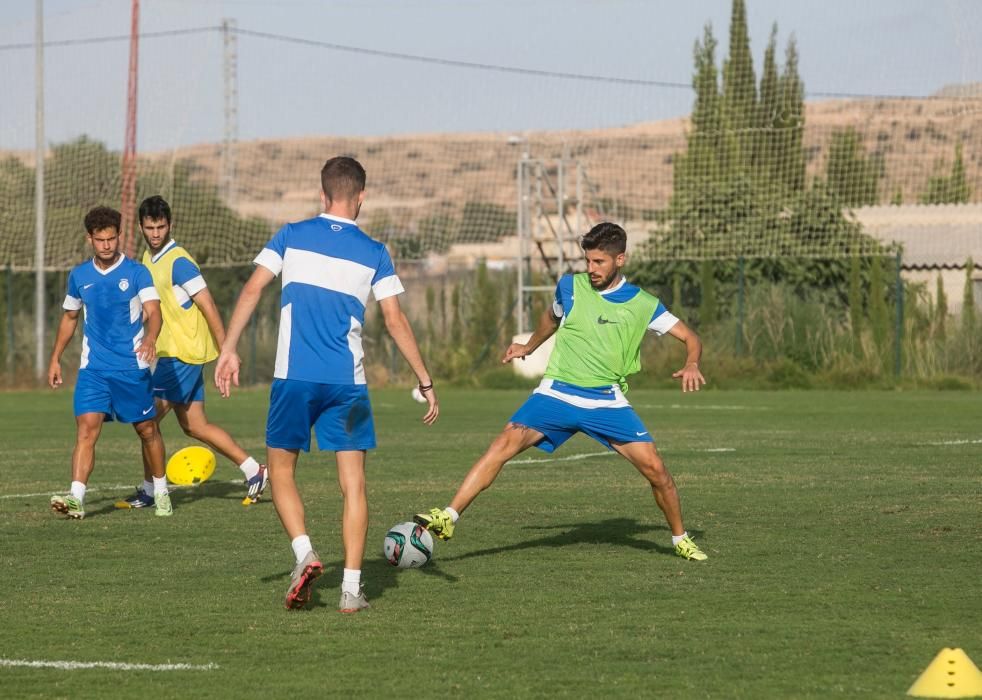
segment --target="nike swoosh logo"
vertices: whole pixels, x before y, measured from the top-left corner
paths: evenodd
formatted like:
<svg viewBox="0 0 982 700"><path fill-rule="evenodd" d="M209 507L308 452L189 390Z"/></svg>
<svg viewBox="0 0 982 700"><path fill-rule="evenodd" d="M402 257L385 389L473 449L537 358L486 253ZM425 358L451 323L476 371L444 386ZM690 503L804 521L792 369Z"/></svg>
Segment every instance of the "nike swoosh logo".
<svg viewBox="0 0 982 700"><path fill-rule="evenodd" d="M611 324L611 323L615 324L618 322L606 319L601 315L602 316L598 316L597 323L602 325L605 324Z"/></svg>
<svg viewBox="0 0 982 700"><path fill-rule="evenodd" d="M154 408L152 405L151 407L143 411L142 414L145 415L149 413Z"/></svg>
<svg viewBox="0 0 982 700"><path fill-rule="evenodd" d="M94 285L94 283L91 283L84 285L80 288L83 290L87 289L92 286Z"/></svg>
<svg viewBox="0 0 982 700"><path fill-rule="evenodd" d="M648 431L645 431L641 432L636 432L636 436L641 436L646 435Z"/></svg>

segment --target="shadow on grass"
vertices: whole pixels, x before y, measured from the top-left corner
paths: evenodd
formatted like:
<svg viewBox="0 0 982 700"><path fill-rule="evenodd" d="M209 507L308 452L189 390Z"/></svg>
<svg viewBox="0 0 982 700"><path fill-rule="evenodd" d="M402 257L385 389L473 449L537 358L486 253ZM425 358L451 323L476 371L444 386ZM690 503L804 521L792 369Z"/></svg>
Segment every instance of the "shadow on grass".
<svg viewBox="0 0 982 700"><path fill-rule="evenodd" d="M598 522L563 524L548 526L528 526L522 529L529 531L561 531L506 545L473 551L450 557L441 557L441 561L448 562L544 547L562 547L581 544L608 545L628 547L640 550L675 555L674 548L667 545L654 542L649 533L657 531L668 531L668 526L643 524L634 519L626 518L614 518ZM689 535L701 534L699 530L689 529Z"/></svg>
<svg viewBox="0 0 982 700"><path fill-rule="evenodd" d="M181 505L207 498L211 499L218 498L232 499L240 501L244 498L246 490L244 485L240 482L232 481L209 481L199 486L175 488L170 491L172 503L177 511ZM120 492L116 497L100 500L98 508L86 510L86 519L115 512L130 510L116 508L114 503L130 498L136 491ZM142 509L152 511L153 507Z"/></svg>

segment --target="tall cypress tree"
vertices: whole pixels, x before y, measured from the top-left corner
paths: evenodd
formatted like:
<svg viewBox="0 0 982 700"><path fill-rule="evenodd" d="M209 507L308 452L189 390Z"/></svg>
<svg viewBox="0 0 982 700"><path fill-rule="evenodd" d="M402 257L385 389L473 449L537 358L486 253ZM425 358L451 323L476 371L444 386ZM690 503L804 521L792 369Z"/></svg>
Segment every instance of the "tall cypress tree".
<svg viewBox="0 0 982 700"><path fill-rule="evenodd" d="M780 89L779 76L776 61L776 47L777 25L774 23L765 53L760 86L760 97L757 107L755 126L759 135L754 155L754 169L761 179L779 183L780 169L778 146L780 135L777 131L780 119Z"/></svg>
<svg viewBox="0 0 982 700"><path fill-rule="evenodd" d="M688 136L688 147L686 153L677 155L673 175L673 197L677 203L704 197L711 183L718 181L722 156L722 128L720 110L720 96L715 53L717 42L713 36L711 24L706 23L702 42L696 41L694 48L695 71L693 79L693 87L696 95L691 117L691 130Z"/></svg>
<svg viewBox="0 0 982 700"><path fill-rule="evenodd" d="M804 101L804 87L798 72L798 56L795 39L792 35L786 49L784 69L780 79L780 96L779 119L774 125L780 135L779 155L777 159L780 169L778 177L790 192L803 192L805 188L805 175L806 161L804 147L805 112Z"/></svg>
<svg viewBox="0 0 982 700"><path fill-rule="evenodd" d="M723 119L726 130L734 135L734 163L735 172L747 173L752 165L753 150L752 143L756 115L757 93L744 0L733 0L729 32L729 53L723 69Z"/></svg>

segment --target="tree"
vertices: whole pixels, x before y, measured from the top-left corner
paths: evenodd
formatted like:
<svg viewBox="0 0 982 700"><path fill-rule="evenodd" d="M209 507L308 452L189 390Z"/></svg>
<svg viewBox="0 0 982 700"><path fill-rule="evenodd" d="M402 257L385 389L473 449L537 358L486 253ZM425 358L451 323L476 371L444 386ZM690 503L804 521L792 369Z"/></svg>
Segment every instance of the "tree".
<svg viewBox="0 0 982 700"><path fill-rule="evenodd" d="M735 149L732 165L739 173L751 170L753 155L753 137L757 107L757 93L744 0L733 0L729 32L729 54L723 68L722 111L723 123L727 132L733 135Z"/></svg>
<svg viewBox="0 0 982 700"><path fill-rule="evenodd" d="M782 167L776 173L777 180L782 183L792 192L804 191L806 162L804 147L805 110L804 105L804 87L798 72L798 57L795 39L792 35L786 49L784 70L780 80L780 91L781 99L778 119L773 126L780 135L777 164Z"/></svg>
<svg viewBox="0 0 982 700"><path fill-rule="evenodd" d="M827 183L830 190L835 196L842 206L851 207L869 205L877 203L879 181L885 174L882 156L867 156L862 148L861 138L854 128L850 127L844 130L837 131L832 134L826 170Z"/></svg>
<svg viewBox="0 0 982 700"><path fill-rule="evenodd" d="M951 204L966 203L970 200L971 192L966 176L962 153L962 143L957 143L955 151L955 159L949 176L933 176L929 179L926 191L920 201L925 204Z"/></svg>

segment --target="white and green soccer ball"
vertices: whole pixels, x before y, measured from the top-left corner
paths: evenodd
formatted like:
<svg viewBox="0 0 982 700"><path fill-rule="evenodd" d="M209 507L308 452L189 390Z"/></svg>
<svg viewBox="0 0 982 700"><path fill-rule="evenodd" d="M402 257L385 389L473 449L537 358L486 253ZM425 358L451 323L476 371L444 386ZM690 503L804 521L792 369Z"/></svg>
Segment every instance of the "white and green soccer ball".
<svg viewBox="0 0 982 700"><path fill-rule="evenodd" d="M431 533L423 526L413 522L403 522L392 526L386 534L383 543L383 553L386 559L390 564L399 568L417 568L426 564L432 557L434 543Z"/></svg>

